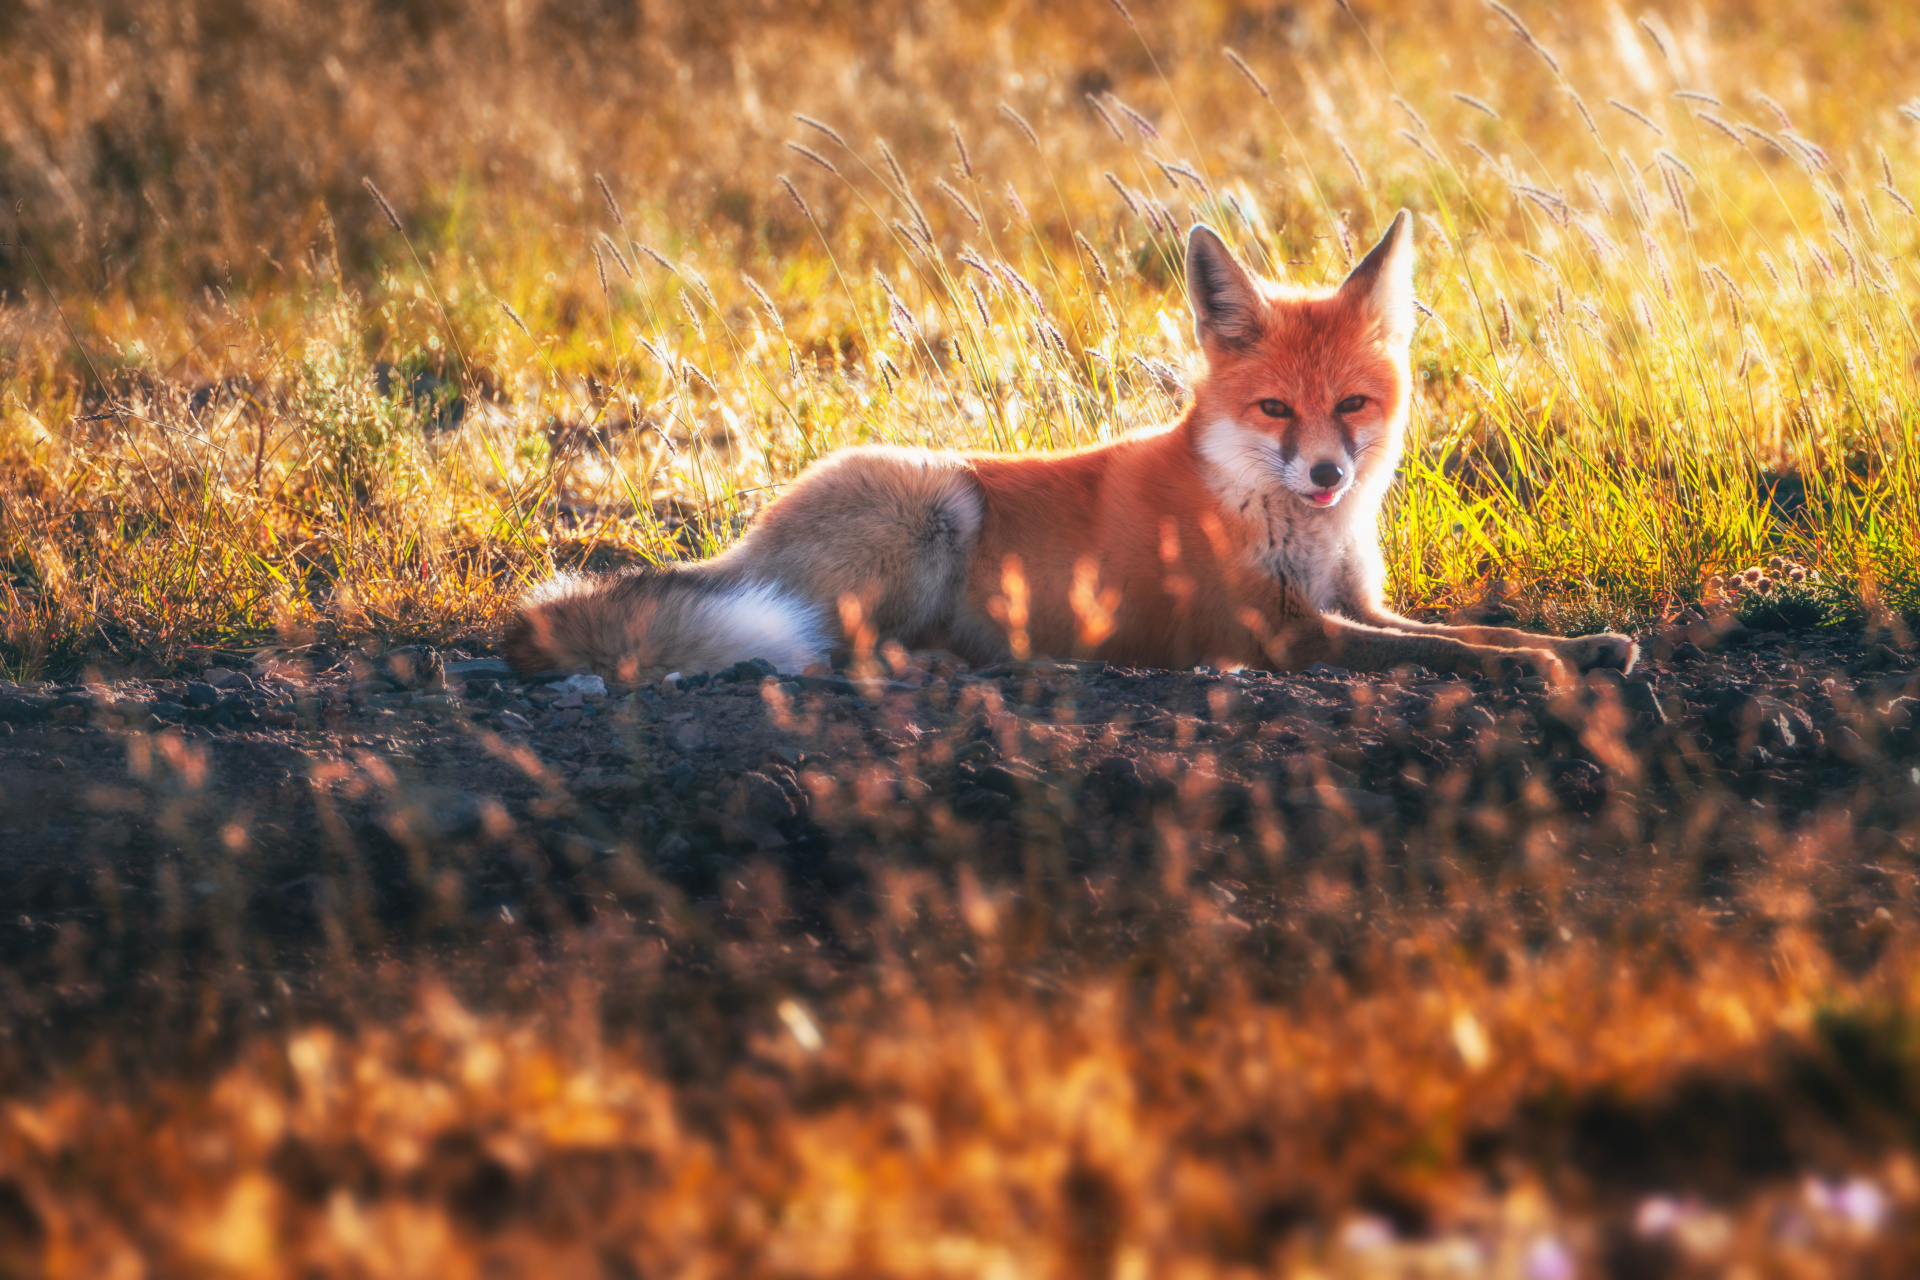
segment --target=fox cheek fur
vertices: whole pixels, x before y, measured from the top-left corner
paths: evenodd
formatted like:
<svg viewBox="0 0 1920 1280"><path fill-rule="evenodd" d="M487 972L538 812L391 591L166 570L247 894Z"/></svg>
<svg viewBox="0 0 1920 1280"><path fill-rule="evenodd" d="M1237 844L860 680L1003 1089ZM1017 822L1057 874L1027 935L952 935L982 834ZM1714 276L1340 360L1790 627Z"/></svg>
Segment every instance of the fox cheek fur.
<svg viewBox="0 0 1920 1280"><path fill-rule="evenodd" d="M1568 640L1503 629L1422 624L1386 610L1377 517L1401 454L1410 390L1412 218L1403 211L1339 288L1313 291L1257 280L1209 227L1195 226L1189 239L1186 283L1206 372L1179 423L1091 448L1052 455L995 456L884 448L846 448L809 468L763 511L737 545L711 561L613 576L556 578L525 597L504 638L509 659L522 670L586 666L623 682L766 657L785 671L805 667L840 646L893 637L908 647L943 647L974 663L1028 655L1095 657L1133 666L1247 665L1292 670L1322 661L1368 671L1410 664L1473 672L1518 662L1557 677L1569 667L1632 666L1633 641L1611 633Z"/></svg>

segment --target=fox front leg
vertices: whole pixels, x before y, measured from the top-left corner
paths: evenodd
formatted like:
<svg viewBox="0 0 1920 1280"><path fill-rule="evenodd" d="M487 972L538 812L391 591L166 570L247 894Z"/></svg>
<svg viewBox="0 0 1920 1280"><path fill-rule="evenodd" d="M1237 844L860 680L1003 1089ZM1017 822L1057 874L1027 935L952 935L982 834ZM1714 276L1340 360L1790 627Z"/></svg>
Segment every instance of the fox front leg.
<svg viewBox="0 0 1920 1280"><path fill-rule="evenodd" d="M1396 630L1326 615L1289 629L1277 637L1273 647L1277 663L1296 670L1320 662L1362 671L1388 671L1401 666L1416 665L1439 671L1485 675L1496 678L1516 668L1563 684L1571 679L1569 665L1551 650L1537 644L1504 646L1473 644L1453 636ZM1528 642L1541 639L1520 633L1512 633Z"/></svg>

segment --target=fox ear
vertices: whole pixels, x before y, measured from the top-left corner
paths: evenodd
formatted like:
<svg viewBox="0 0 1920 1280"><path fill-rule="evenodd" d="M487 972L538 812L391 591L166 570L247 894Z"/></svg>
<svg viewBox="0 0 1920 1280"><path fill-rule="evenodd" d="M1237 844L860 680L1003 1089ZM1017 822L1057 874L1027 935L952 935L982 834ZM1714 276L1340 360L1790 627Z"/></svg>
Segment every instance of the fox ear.
<svg viewBox="0 0 1920 1280"><path fill-rule="evenodd" d="M1410 341L1413 325L1414 303L1411 280L1413 260L1413 216L1405 209L1399 211L1381 239L1354 268L1338 292L1342 300L1365 311L1377 324L1383 341L1392 346L1406 346Z"/></svg>
<svg viewBox="0 0 1920 1280"><path fill-rule="evenodd" d="M1253 278L1215 231L1204 224L1195 224L1189 235L1186 260L1186 278L1196 337L1203 350L1240 348L1251 344L1260 333L1261 294Z"/></svg>

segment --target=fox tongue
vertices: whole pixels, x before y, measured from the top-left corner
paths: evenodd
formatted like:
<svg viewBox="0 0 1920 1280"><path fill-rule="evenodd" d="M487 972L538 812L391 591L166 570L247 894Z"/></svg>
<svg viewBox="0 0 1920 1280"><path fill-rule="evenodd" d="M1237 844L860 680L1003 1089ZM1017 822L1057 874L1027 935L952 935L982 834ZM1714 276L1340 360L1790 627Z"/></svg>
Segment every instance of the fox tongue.
<svg viewBox="0 0 1920 1280"><path fill-rule="evenodd" d="M1311 500L1318 505L1331 505L1335 495L1331 492L1326 492L1322 493L1316 493L1309 495Z"/></svg>

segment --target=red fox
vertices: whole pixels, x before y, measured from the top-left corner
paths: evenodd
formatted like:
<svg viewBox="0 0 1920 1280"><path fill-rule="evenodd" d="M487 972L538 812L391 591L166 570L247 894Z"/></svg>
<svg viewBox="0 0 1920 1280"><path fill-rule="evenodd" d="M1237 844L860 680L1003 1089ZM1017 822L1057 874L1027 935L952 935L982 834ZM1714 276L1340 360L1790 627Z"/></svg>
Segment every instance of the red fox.
<svg viewBox="0 0 1920 1280"><path fill-rule="evenodd" d="M1387 610L1376 518L1402 453L1410 390L1412 216L1404 210L1337 289L1308 290L1257 280L1208 226L1195 225L1187 243L1186 276L1196 336L1207 366L1177 424L1086 449L1029 457L885 447L848 448L814 464L760 514L737 545L707 562L597 577L560 576L527 594L505 635L506 654L519 670L583 667L624 682L766 658L782 671L802 670L860 635L950 651L975 665L1028 655L1103 660L1127 666L1301 669L1319 662L1364 671L1411 665L1470 674L1520 665L1559 680L1571 668L1632 667L1637 647L1616 633L1565 639L1494 627L1425 624Z"/></svg>

